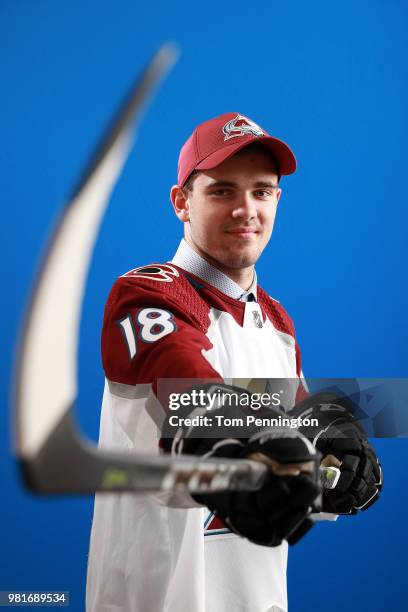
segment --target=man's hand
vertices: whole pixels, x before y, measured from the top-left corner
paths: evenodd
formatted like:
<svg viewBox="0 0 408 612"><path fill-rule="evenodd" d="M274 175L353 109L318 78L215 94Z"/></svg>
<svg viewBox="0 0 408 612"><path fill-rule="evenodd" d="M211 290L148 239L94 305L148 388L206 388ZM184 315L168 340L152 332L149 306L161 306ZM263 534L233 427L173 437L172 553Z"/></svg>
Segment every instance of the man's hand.
<svg viewBox="0 0 408 612"><path fill-rule="evenodd" d="M298 541L313 525L309 517L313 507L318 506L321 490L318 472L320 454L315 454L305 438L298 432L277 429L257 434L245 444L227 440L219 442L209 456L237 458L257 460L270 466L270 471L261 488L255 492L231 492L194 496L196 500L208 507L223 520L231 530L257 544L269 546L278 546L285 538L292 544Z"/></svg>
<svg viewBox="0 0 408 612"><path fill-rule="evenodd" d="M296 430L288 427L276 427L265 429L255 428L248 432L248 438L238 437L231 428L230 433L231 437L222 438L210 437L204 427L190 427L178 431L174 440L164 440L164 447L174 453L193 454L204 457L216 457L257 460L271 467L260 489L253 492L232 491L193 495L195 500L211 509L234 532L257 544L269 546L278 546L285 538L291 543L298 541L310 528L313 524L309 517L312 511L319 507L321 489L319 475L320 454L303 434ZM227 407L219 406L214 410L208 411L207 415L224 414L238 416L237 412L231 412L230 403ZM217 391L224 388L226 393L249 394L240 388L223 385L217 385ZM273 407L264 409L260 416L283 416L280 412ZM163 440L168 430L165 425L163 435Z"/></svg>
<svg viewBox="0 0 408 612"><path fill-rule="evenodd" d="M290 417L317 418L319 423L318 427L300 427L301 432L310 439L323 456L322 465L340 467L341 475L335 490L324 490L322 498L322 511L338 514L355 514L360 510L366 510L379 499L379 494L382 488L382 473L379 461L362 428L352 414L354 407L347 398L337 398L334 394L320 393L309 397L294 407L290 412Z"/></svg>

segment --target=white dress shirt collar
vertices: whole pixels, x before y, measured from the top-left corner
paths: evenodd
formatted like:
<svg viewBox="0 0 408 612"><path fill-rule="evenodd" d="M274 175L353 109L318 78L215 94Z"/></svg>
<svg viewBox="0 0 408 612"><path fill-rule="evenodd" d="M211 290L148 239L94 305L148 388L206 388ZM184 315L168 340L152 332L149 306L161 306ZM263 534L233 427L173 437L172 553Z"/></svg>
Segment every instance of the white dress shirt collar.
<svg viewBox="0 0 408 612"><path fill-rule="evenodd" d="M196 252L190 246L183 238L172 260L172 263L202 279L215 287L228 296L241 301L257 301L257 276L255 270L252 284L246 292L235 282L225 274L209 263Z"/></svg>

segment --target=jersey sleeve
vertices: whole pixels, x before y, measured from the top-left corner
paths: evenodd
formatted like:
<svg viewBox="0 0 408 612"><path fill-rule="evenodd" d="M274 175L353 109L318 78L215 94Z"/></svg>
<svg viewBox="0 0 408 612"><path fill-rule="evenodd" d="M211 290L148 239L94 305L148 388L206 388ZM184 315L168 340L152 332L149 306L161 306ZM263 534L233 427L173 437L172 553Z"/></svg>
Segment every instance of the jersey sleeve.
<svg viewBox="0 0 408 612"><path fill-rule="evenodd" d="M176 379L181 381L178 389L185 389L189 380L193 379L222 381L221 377L203 355L203 351L211 349L212 345L206 334L209 324L208 307L184 277L167 282L130 274L119 278L112 288L105 307L102 335L102 359L106 380L102 411L99 444L127 452L160 453L161 427L166 414L168 394L174 390L175 381L161 387L162 391L157 387L161 380ZM157 493L149 496L161 505L189 508L200 506L187 493Z"/></svg>
<svg viewBox="0 0 408 612"><path fill-rule="evenodd" d="M205 333L209 323L207 306L185 280L180 282L181 287L163 287L163 283L125 276L120 278L112 288L105 310L102 337L102 359L106 377L111 381L128 385L151 384L155 386L158 379L220 379L220 374L214 369L203 355L203 351L211 349L211 344Z"/></svg>

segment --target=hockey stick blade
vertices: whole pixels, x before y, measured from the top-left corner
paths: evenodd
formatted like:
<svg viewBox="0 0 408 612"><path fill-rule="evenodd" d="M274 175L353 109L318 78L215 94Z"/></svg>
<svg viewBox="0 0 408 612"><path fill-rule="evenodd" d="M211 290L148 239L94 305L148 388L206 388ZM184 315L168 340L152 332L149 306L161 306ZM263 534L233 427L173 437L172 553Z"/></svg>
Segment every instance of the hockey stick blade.
<svg viewBox="0 0 408 612"><path fill-rule="evenodd" d="M176 58L177 50L171 45L164 45L154 56L129 94L90 162L78 186L63 211L52 235L34 286L30 303L27 309L20 344L17 350L17 362L15 370L14 401L13 411L15 416L16 448L18 457L24 460L26 474L30 471L30 467L65 414L68 406L73 406L77 393L77 354L79 323L87 272L101 220L118 177L127 159L132 143L134 130L147 100L158 83L170 69Z"/></svg>

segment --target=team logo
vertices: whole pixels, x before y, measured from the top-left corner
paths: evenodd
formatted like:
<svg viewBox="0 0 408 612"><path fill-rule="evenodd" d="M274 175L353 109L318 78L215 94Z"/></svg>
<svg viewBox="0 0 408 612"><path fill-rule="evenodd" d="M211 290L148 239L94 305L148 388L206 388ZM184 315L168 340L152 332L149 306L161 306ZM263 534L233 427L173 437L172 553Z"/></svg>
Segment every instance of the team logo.
<svg viewBox="0 0 408 612"><path fill-rule="evenodd" d="M174 279L174 277L179 277L179 272L172 266L167 264L163 264L157 265L153 264L148 266L143 266L132 270L126 273L124 276L137 276L141 278L150 279L162 282L172 282Z"/></svg>
<svg viewBox="0 0 408 612"><path fill-rule="evenodd" d="M229 121L223 126L224 140L225 141L231 138L249 135L251 135L259 137L264 135L264 133L260 127L254 122L241 115L236 115L238 116Z"/></svg>

